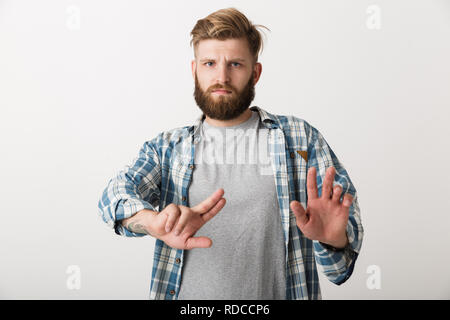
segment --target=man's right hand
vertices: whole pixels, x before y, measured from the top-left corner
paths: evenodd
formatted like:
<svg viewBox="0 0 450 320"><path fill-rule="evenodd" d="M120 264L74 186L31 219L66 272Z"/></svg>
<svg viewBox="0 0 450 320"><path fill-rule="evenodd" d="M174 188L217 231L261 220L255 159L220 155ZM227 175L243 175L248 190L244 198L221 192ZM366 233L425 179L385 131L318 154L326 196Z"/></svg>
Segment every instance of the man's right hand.
<svg viewBox="0 0 450 320"><path fill-rule="evenodd" d="M141 215L146 214L139 225L136 221L126 223L126 227L129 228L137 225L141 226L141 230L154 237L163 241L172 248L180 249L207 248L212 245L212 240L206 236L194 237L195 233L207 222L217 214L224 206L227 201L223 198L224 190L219 188L209 197L197 205L191 208L182 205L170 204L164 208L161 212L157 213L153 211L144 209L137 214Z"/></svg>

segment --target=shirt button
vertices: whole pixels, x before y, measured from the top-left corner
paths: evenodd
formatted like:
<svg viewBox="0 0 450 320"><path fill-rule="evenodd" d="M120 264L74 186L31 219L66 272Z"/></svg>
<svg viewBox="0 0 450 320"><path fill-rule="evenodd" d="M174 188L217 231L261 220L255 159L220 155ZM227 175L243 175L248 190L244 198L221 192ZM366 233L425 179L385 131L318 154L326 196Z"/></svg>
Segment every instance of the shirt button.
<svg viewBox="0 0 450 320"><path fill-rule="evenodd" d="M291 152L290 155L291 158L295 158L295 153L293 152Z"/></svg>
<svg viewBox="0 0 450 320"><path fill-rule="evenodd" d="M189 169L193 169L194 167L194 165L192 163L190 166L189 164Z"/></svg>
<svg viewBox="0 0 450 320"><path fill-rule="evenodd" d="M181 260L180 258L176 258L175 262L178 264L182 261Z"/></svg>
<svg viewBox="0 0 450 320"><path fill-rule="evenodd" d="M169 294L170 293L172 295L176 294L175 293L175 291L174 290L170 290Z"/></svg>
<svg viewBox="0 0 450 320"><path fill-rule="evenodd" d="M186 201L186 197L184 195L182 198L182 201Z"/></svg>

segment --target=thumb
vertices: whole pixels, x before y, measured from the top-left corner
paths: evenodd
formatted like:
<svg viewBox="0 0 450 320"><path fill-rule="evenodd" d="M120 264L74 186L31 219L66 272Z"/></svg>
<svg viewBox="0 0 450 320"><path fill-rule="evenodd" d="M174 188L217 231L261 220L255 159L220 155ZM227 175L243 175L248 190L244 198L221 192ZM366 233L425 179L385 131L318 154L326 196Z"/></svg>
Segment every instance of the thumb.
<svg viewBox="0 0 450 320"><path fill-rule="evenodd" d="M305 209L303 207L299 201L293 200L295 201L291 201L290 206L296 218L297 224L298 225L300 229L309 221L309 218L307 217Z"/></svg>
<svg viewBox="0 0 450 320"><path fill-rule="evenodd" d="M189 250L195 248L208 248L212 246L212 241L210 238L202 236L198 236L200 237L192 237L188 238L186 243L186 247L185 249Z"/></svg>

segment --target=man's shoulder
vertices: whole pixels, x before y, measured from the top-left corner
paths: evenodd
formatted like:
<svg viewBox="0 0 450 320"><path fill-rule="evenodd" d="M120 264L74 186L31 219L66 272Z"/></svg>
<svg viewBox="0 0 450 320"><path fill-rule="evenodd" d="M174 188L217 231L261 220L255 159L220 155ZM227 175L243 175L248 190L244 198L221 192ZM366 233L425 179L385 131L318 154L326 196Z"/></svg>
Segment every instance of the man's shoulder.
<svg viewBox="0 0 450 320"><path fill-rule="evenodd" d="M179 152L179 150L186 150L183 147L183 140L190 135L190 130L191 126L181 126L183 127L178 127L159 132L158 134L149 140L146 140L143 145L143 153L152 152L160 157L161 161L165 161L169 159L175 153Z"/></svg>
<svg viewBox="0 0 450 320"><path fill-rule="evenodd" d="M297 116L292 115L272 114L273 117L277 120L280 125L280 126L285 132L293 134L298 133L296 134L302 133L309 134L311 130L315 129L314 128L309 122L302 118Z"/></svg>
<svg viewBox="0 0 450 320"><path fill-rule="evenodd" d="M176 143L185 138L189 135L189 133L191 126L187 125L188 126L183 126L170 129L159 132L154 138L148 141L150 143L154 144L154 145L159 147L164 146L171 146Z"/></svg>
<svg viewBox="0 0 450 320"><path fill-rule="evenodd" d="M277 114L267 113L271 119L278 123L279 127L283 130L286 141L287 146L290 148L309 148L311 143L315 141L320 134L319 130L308 121L307 121L301 117L294 115Z"/></svg>

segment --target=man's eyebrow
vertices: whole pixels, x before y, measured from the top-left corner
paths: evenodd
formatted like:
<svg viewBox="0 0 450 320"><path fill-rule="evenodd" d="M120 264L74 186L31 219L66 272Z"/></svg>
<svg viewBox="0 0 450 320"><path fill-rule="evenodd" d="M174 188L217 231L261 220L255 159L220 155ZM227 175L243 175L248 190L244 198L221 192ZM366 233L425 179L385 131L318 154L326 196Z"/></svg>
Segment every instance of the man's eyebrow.
<svg viewBox="0 0 450 320"><path fill-rule="evenodd" d="M201 61L199 62L211 61L215 61L215 59L211 58L204 58L199 60ZM242 58L233 58L235 59L230 59L230 61L237 61L246 62L246 60Z"/></svg>

